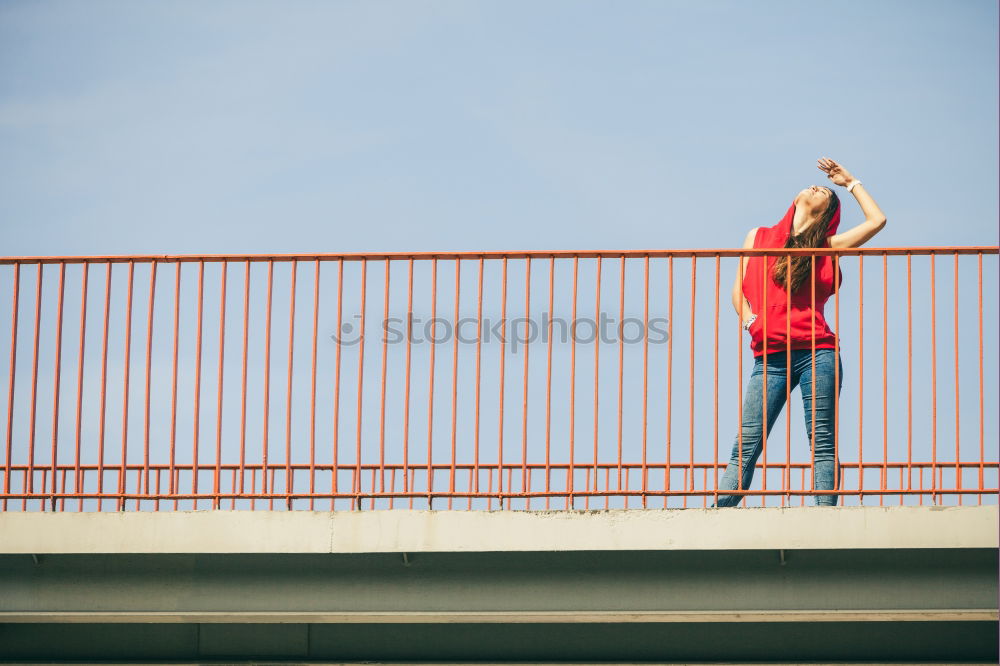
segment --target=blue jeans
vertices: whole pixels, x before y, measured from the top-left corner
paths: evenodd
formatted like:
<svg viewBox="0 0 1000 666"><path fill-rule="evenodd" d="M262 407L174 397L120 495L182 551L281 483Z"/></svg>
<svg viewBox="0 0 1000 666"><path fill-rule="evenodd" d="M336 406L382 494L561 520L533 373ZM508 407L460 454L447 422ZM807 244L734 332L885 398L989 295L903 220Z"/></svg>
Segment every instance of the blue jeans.
<svg viewBox="0 0 1000 666"><path fill-rule="evenodd" d="M769 354L766 369L767 430L769 434L785 403L786 395L786 381L791 382L790 388L799 387L802 395L807 437L813 434L813 408L815 403L815 440L811 444L814 454L813 488L817 490L837 489L839 470L836 458L834 429L835 391L839 394L843 375L842 364L833 349L819 349L815 351L815 402L813 399L813 369L812 350L791 350L790 369L786 364L786 352ZM745 392L742 416L742 446L738 435L734 444L731 457L719 486L719 490L749 489L753 477L755 464L761 452L763 439L764 363L761 355L756 361ZM739 503L744 495L719 495L718 507L729 507ZM837 502L837 495L816 495L816 505L834 506ZM839 375L835 375L835 362L839 367ZM738 480L742 469L742 485Z"/></svg>

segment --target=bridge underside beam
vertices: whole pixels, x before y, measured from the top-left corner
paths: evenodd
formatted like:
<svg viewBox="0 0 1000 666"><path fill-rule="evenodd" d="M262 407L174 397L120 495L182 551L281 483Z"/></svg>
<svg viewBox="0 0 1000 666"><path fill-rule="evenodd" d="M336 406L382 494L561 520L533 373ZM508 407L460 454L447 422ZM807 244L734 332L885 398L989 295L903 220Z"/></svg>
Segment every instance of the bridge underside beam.
<svg viewBox="0 0 1000 666"><path fill-rule="evenodd" d="M958 659L994 660L997 655L997 550L978 549L919 549L533 552L314 554L174 554L0 555L0 644L10 659L120 658L127 659L273 658L346 660L429 659L486 660L515 659L805 660Z"/></svg>
<svg viewBox="0 0 1000 666"><path fill-rule="evenodd" d="M357 661L504 662L603 662L644 661L697 663L702 662L883 662L996 663L997 628L995 622L953 622L928 625L924 622L736 623L679 623L423 624L28 624L0 625L0 638L6 660L190 661L227 660Z"/></svg>

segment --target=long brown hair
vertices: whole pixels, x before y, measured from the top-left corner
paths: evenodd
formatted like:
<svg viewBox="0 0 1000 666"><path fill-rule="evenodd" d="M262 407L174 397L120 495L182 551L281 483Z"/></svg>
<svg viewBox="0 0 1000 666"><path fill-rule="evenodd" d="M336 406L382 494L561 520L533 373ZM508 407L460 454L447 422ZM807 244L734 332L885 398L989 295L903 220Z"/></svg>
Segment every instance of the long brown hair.
<svg viewBox="0 0 1000 666"><path fill-rule="evenodd" d="M835 192L831 191L831 197L822 217L818 222L812 225L801 234L795 235L790 232L783 248L812 248L823 247L826 243L826 237L829 225L840 206L840 202ZM775 283L782 288L786 286L786 281L790 282L790 290L794 293L809 279L812 264L810 255L799 255L797 256L780 258L775 262L772 277ZM791 262L791 278L787 277L789 258Z"/></svg>

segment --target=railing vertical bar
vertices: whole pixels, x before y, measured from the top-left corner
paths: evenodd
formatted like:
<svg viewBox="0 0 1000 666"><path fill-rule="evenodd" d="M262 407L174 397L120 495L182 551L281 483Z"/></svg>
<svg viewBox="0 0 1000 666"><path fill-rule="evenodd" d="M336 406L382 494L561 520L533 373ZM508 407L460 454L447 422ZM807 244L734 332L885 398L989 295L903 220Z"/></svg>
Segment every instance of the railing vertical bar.
<svg viewBox="0 0 1000 666"><path fill-rule="evenodd" d="M53 398L52 434L51 461L52 489L53 497L51 501L52 510L56 509L54 496L57 492L57 454L59 423L59 409L61 378L61 357L65 283L65 262L59 262L59 274L57 304L57 318L55 336L54 359Z"/></svg>
<svg viewBox="0 0 1000 666"><path fill-rule="evenodd" d="M647 459L648 370L648 354L649 350L648 341L649 311L649 255L645 255L644 260L644 275L643 298L644 317L643 322L643 353L642 404L641 459L641 501L643 509L647 507L647 478L648 474Z"/></svg>
<svg viewBox="0 0 1000 666"><path fill-rule="evenodd" d="M863 374L864 366L864 345L863 328L864 306L864 255L858 255L859 287L858 318L858 408L858 495L859 504L863 506L864 477L863 454L863 422L864 388Z"/></svg>
<svg viewBox="0 0 1000 666"><path fill-rule="evenodd" d="M309 443L310 448L309 457L310 462L309 475L310 510L314 510L316 466L316 402L317 368L318 328L319 308L320 280L321 261L316 258L314 266L313 323L312 332L310 390L310 420Z"/></svg>
<svg viewBox="0 0 1000 666"><path fill-rule="evenodd" d="M609 508L610 492L610 475L611 467L604 467L605 475L605 488L606 492L604 498L605 496L605 509Z"/></svg>
<svg viewBox="0 0 1000 666"><path fill-rule="evenodd" d="M28 495L33 494L34 467L34 449L36 428L37 385L38 381L38 356L40 332L41 299L43 279L43 264L39 262L36 277L35 311L34 324L32 374L31 393L29 417L29 440L28 461L26 471L26 495L22 501L22 510L27 510Z"/></svg>
<svg viewBox="0 0 1000 666"><path fill-rule="evenodd" d="M388 337L384 328L388 319L390 296L391 261L387 258L384 263L385 267L384 273L383 310L383 316L381 326L382 347L381 364L380 407L379 440L379 493L384 493L385 469L385 406L387 371L387 351Z"/></svg>
<svg viewBox="0 0 1000 666"><path fill-rule="evenodd" d="M960 408L959 375L959 270L959 255L954 252L954 293L953 297L954 327L954 350L955 372L955 467L956 489L962 490L962 476L959 464L960 458ZM963 505L963 495L960 491L957 498L959 506Z"/></svg>
<svg viewBox="0 0 1000 666"><path fill-rule="evenodd" d="M8 388L7 419L6 428L6 451L5 462L3 510L7 511L7 497L10 493L10 483L12 460L13 426L16 369L18 320L19 310L20 271L21 263L15 263L13 270L13 283L11 329L10 369Z"/></svg>
<svg viewBox="0 0 1000 666"><path fill-rule="evenodd" d="M200 425L201 371L203 318L204 272L204 261L199 261L197 297L196 334L194 393L193 420L192 459L192 494L197 496L198 492L199 457ZM198 504L197 497L193 501L193 508L197 510Z"/></svg>
<svg viewBox="0 0 1000 666"><path fill-rule="evenodd" d="M427 478L428 510L433 508L433 413L435 364L435 353L437 344L436 331L432 329L430 344L429 361L428 410L427 425ZM432 263L431 310L431 322L436 322L437 300L437 263L438 259L434 256Z"/></svg>
<svg viewBox="0 0 1000 666"><path fill-rule="evenodd" d="M285 480L286 506L291 511L292 505L291 496L294 492L294 477L291 465L291 438L294 356L294 345L297 276L298 261L292 261L290 275L288 352L287 361L286 406L285 442Z"/></svg>
<svg viewBox="0 0 1000 666"><path fill-rule="evenodd" d="M883 252L882 257L883 326L882 357L882 406L883 410L882 419L883 441L882 464L882 472L880 476L880 488L883 492L879 494L879 505L883 507L885 498L884 492L888 486L888 470L887 466L888 458L888 411L887 407L888 379L887 361L888 321L888 292L887 287L888 277L887 254Z"/></svg>
<svg viewBox="0 0 1000 666"><path fill-rule="evenodd" d="M912 490L912 425L913 417L912 382L912 269L911 254L907 252L906 259L907 305L907 462L906 466L907 490ZM903 496L900 496L900 503L903 504ZM922 503L922 496L919 501Z"/></svg>
<svg viewBox="0 0 1000 666"><path fill-rule="evenodd" d="M65 510L65 503L67 492L66 488L67 484L68 469L64 466L60 471L60 490L61 496L59 500L60 507L60 511Z"/></svg>
<svg viewBox="0 0 1000 666"><path fill-rule="evenodd" d="M507 505L508 510L511 508L513 481L512 482L513 474L513 465L509 467L508 466L507 485L508 490Z"/></svg>
<svg viewBox="0 0 1000 666"><path fill-rule="evenodd" d="M714 315L713 338L713 353L714 357L713 376L713 463L712 470L715 481L714 486L714 504L718 503L718 475L719 461L718 456L719 434L719 333L720 311L720 279L721 261L720 254L715 254L715 263ZM708 489L707 471L703 481L705 490ZM707 496L703 496L703 508L707 502Z"/></svg>
<svg viewBox="0 0 1000 666"><path fill-rule="evenodd" d="M262 452L261 481L263 494L268 494L268 479L267 474L268 466L269 423L270 401L270 388L271 324L273 288L273 261L269 260L267 264L267 289L265 309L265 323L263 394ZM256 506L256 500L252 500L251 505L253 510ZM269 504L269 508L273 510L273 498Z"/></svg>
<svg viewBox="0 0 1000 666"><path fill-rule="evenodd" d="M791 349L790 314L792 310L791 303L791 256L786 256L787 268L785 275L786 309L786 354L785 358L786 362L785 400L786 426L785 468L783 476L786 492L791 486L791 469L790 465L791 455L791 435L790 431L791 409L791 371L792 366L791 357ZM790 505L792 500L790 494L786 493L782 497L781 506L785 506L786 501ZM834 284L839 285L835 280ZM839 299L839 289L837 293Z"/></svg>
<svg viewBox="0 0 1000 666"><path fill-rule="evenodd" d="M742 252L739 256L739 263L737 277L737 282L739 286L739 303L736 332L738 336L737 355L738 359L737 368L737 394L738 400L737 411L738 415L737 426L737 489L743 491L743 440L742 436L743 428L743 378L742 374L743 356L743 325L742 314L745 297L742 290L742 285L745 274L745 263L749 265L749 260ZM673 317L671 307L671 322ZM670 379L668 373L668 388Z"/></svg>
<svg viewBox="0 0 1000 666"><path fill-rule="evenodd" d="M104 447L106 424L106 399L107 377L107 360L110 306L110 296L112 272L112 264L108 261L106 268L103 319L102 360L99 421L98 431L98 511L103 510Z"/></svg>
<svg viewBox="0 0 1000 666"><path fill-rule="evenodd" d="M498 473L497 488L499 509L503 509L503 454L505 379L505 368L507 312L507 256L502 259L501 313L501 331L499 365L499 401L497 458L498 464Z"/></svg>
<svg viewBox="0 0 1000 666"><path fill-rule="evenodd" d="M668 258L668 319L666 399L665 448L665 472L664 476L665 496L664 509L668 506L671 487L672 457L672 390L673 368L673 333L674 311L674 258L672 254Z"/></svg>
<svg viewBox="0 0 1000 666"><path fill-rule="evenodd" d="M760 290L762 299L761 310L761 316L763 333L762 344L763 358L762 391L762 447L763 469L762 490L766 490L767 464L768 415L767 402L768 372L768 321L767 282L771 279L769 273L772 268L768 263L768 255L764 254L760 259L762 263ZM786 273L792 271L790 255L787 259L788 264ZM766 495L761 495L761 506L766 505ZM749 495L743 495L742 502L746 505ZM780 257L775 257L775 263L780 262ZM745 491L749 488L740 488Z"/></svg>
<svg viewBox="0 0 1000 666"><path fill-rule="evenodd" d="M804 492L806 488L806 483L805 479L806 475L806 467L801 468L801 473L800 484ZM806 494L804 493L800 495L800 505L805 505Z"/></svg>
<svg viewBox="0 0 1000 666"><path fill-rule="evenodd" d="M404 378L404 403L403 426L403 478L404 492L410 493L409 450L410 394L412 333L413 307L413 278L414 260L411 256L408 262L407 297L407 307L406 352ZM413 509L413 497L409 496L408 508Z"/></svg>
<svg viewBox="0 0 1000 666"><path fill-rule="evenodd" d="M524 347L522 409L522 444L521 461L522 467L521 471L522 493L526 495L528 491L527 468L527 433L529 372L529 355L530 343L527 339L531 337L526 335L526 340ZM524 322L527 329L530 318L531 257L527 256L525 260L525 309ZM530 498L526 497L525 508L530 509ZM517 338L515 330L515 339Z"/></svg>
<svg viewBox="0 0 1000 666"><path fill-rule="evenodd" d="M337 316L335 350L334 389L332 427L332 468L330 509L334 511L338 492L339 454L339 430L341 367L341 361L343 326L342 318L343 294L343 277L344 259L339 259L338 266Z"/></svg>
<svg viewBox="0 0 1000 666"><path fill-rule="evenodd" d="M40 485L41 489L40 493L44 493L48 485L48 476L49 468L41 466L38 468L41 475L41 481ZM39 501L40 510L44 510L45 499L40 496Z"/></svg>
<svg viewBox="0 0 1000 666"><path fill-rule="evenodd" d="M146 495L149 495L150 417L151 377L151 365L153 330L156 277L158 263L154 261L150 265L150 278L147 314L145 381L143 437L143 477L138 489L139 493L144 489ZM135 505L137 511L140 507L140 501L137 497Z"/></svg>
<svg viewBox="0 0 1000 666"><path fill-rule="evenodd" d="M816 428L816 404L817 400L816 389L816 270L816 257L813 253L810 257L810 264L811 276L810 280L811 290L811 369L811 426L811 435L810 433L812 464L812 490L817 490L815 462ZM834 464L834 477L836 478L837 472L835 459ZM813 498L818 504L818 495Z"/></svg>
<svg viewBox="0 0 1000 666"><path fill-rule="evenodd" d="M242 357L241 392L240 438L239 457L239 483L238 490L234 485L234 493L238 492L240 496L244 496L246 464L246 424L248 375L249 331L249 302L251 265L249 259L245 262L243 304ZM175 378L176 376L176 341L175 343ZM180 263L178 263L178 282L179 276ZM177 336L175 330L175 342Z"/></svg>
<svg viewBox="0 0 1000 666"><path fill-rule="evenodd" d="M622 254L620 263L619 308L619 316L617 329L618 345L618 397L617 454L618 490L622 489L623 424L623 341L624 299L625 270L626 266L625 256ZM629 497L624 496L625 508L628 508Z"/></svg>
<svg viewBox="0 0 1000 666"><path fill-rule="evenodd" d="M708 486L708 469L703 467L702 472L702 487L707 490ZM702 495L702 508L707 508L707 495Z"/></svg>
<svg viewBox="0 0 1000 666"><path fill-rule="evenodd" d="M982 275L983 255L980 251L977 255L978 269L978 282L977 286L978 302L978 350L979 372L979 427L980 449L979 472L979 486L978 505L982 504L984 485L985 446L984 429L984 377L983 354L983 302Z"/></svg>
<svg viewBox="0 0 1000 666"><path fill-rule="evenodd" d="M480 474L479 463L480 431L480 404L481 382L481 351L482 329L483 287L484 259L480 257L479 262L477 308L477 327L476 350L475 379L474 443L474 452L472 490L477 496L479 493L479 478ZM472 497L470 493L468 508L472 509ZM456 340L458 323L456 320Z"/></svg>
<svg viewBox="0 0 1000 666"><path fill-rule="evenodd" d="M85 345L86 333L89 267L89 263L83 263L81 271L81 303L80 326L80 340L78 350L77 395L75 426L75 453L74 488L79 495L78 512L83 510L83 495L84 481L81 463L82 411L83 383L85 364ZM16 321L12 335L12 340L16 339ZM11 363L12 371L14 366L14 359L12 356ZM8 461L11 454L8 449ZM14 265L16 273L18 265ZM3 507L6 508L6 499ZM15 306L17 301L15 296Z"/></svg>
<svg viewBox="0 0 1000 666"><path fill-rule="evenodd" d="M554 257L550 257L549 268L549 278L547 324L546 402L545 421L545 507L547 511L550 507L550 496L549 498L551 475L551 381L552 359L553 331L552 327L554 282Z"/></svg>
<svg viewBox="0 0 1000 666"><path fill-rule="evenodd" d="M695 328L696 320L695 311L697 264L697 257L691 256L691 298L690 331L689 349L690 359L689 394L689 484L688 490L694 491L694 448L695 424L694 417L695 395ZM689 495L685 494L683 500L683 507L687 508Z"/></svg>
<svg viewBox="0 0 1000 666"><path fill-rule="evenodd" d="M356 413L356 435L355 470L352 491L355 495L352 499L352 508L361 509L362 471L362 422L363 388L364 348L365 336L366 294L367 272L367 259L362 258L361 263L360 308L358 366L358 379Z"/></svg>
<svg viewBox="0 0 1000 666"><path fill-rule="evenodd" d="M524 368L522 372L524 383L523 392L521 398L521 494L527 494L528 490L528 357L528 353L531 348L530 336L526 335L524 346ZM528 326L531 314L531 257L524 257L524 317L525 333L530 330ZM531 498L525 498L525 508L531 508ZM514 339L517 340L517 330L514 328ZM507 508L510 509L510 498L507 498Z"/></svg>
<svg viewBox="0 0 1000 666"><path fill-rule="evenodd" d="M932 502L937 504L937 427L937 395L936 380L937 376L936 367L937 350L936 339L936 292L935 255L932 250L929 261L930 261L931 333L931 372L932 376L931 389L932 402L931 407L931 454L931 494Z"/></svg>
<svg viewBox="0 0 1000 666"><path fill-rule="evenodd" d="M458 339L457 330L453 330L453 345L452 368L452 393L451 416L451 448L449 482L448 510L452 509L453 496L455 492L455 483L457 444L457 400L458 366ZM459 319L461 267L461 260L455 258L455 290L453 326L456 327Z"/></svg>
<svg viewBox="0 0 1000 666"><path fill-rule="evenodd" d="M593 429L593 478L594 482L593 491L598 488L598 449L599 433L598 429L599 423L599 352L602 341L599 330L595 334L594 357L594 413ZM598 256L596 260L595 301L595 326L599 325L601 318L601 307L600 303L601 287L602 257ZM589 493L585 501L585 508L589 510ZM589 476L587 490L591 491Z"/></svg>
<svg viewBox="0 0 1000 666"><path fill-rule="evenodd" d="M835 479L834 487L839 490L843 487L842 476L840 469L839 424L839 400L841 381L840 373L841 369L840 322L840 285L841 281L839 255L835 254L832 258L834 274L833 282L835 295L835 326L837 333L834 338L836 362L834 366L835 379L834 384L834 445ZM790 400L785 401L790 407Z"/></svg>
<svg viewBox="0 0 1000 666"><path fill-rule="evenodd" d="M376 477L378 470L377 466L373 464L370 467L369 471L371 472L370 493L369 497L370 501L369 508L374 510L376 497ZM361 499L359 496L359 507L361 504Z"/></svg>
<svg viewBox="0 0 1000 666"><path fill-rule="evenodd" d="M222 428L225 342L226 301L228 262L222 261L220 269L220 298L219 321L219 353L217 377L217 398L216 409L217 413L216 426L216 461L213 481L215 498L214 508L221 509L220 484L222 449Z"/></svg>
<svg viewBox="0 0 1000 666"><path fill-rule="evenodd" d="M572 311L570 327L571 352L570 369L570 394L569 417L569 468L567 482L567 509L573 508L574 502L573 498L575 467L575 397L576 379L575 375L576 363L576 334L578 287L578 268L579 256L573 256ZM645 448L645 435L644 437L644 450Z"/></svg>
<svg viewBox="0 0 1000 666"><path fill-rule="evenodd" d="M127 263L129 267L127 285L127 308L125 330L124 366L123 383L122 432L121 466L119 476L117 507L119 511L124 510L125 502L127 459L129 392L132 316L132 305L134 274L134 260Z"/></svg>

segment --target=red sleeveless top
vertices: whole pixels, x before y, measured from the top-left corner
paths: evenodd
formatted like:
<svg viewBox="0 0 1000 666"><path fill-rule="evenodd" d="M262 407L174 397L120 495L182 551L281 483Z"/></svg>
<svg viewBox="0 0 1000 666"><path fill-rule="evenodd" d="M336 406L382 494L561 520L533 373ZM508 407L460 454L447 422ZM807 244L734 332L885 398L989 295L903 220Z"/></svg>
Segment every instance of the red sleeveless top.
<svg viewBox="0 0 1000 666"><path fill-rule="evenodd" d="M837 337L827 324L823 313L824 305L834 290L834 267L832 257L819 255L815 260L815 302L808 280L789 298L784 285L777 285L772 278L774 266L780 257L772 256L766 257L755 256L748 259L741 289L757 318L751 326L751 348L756 356L763 355L766 347L767 354L785 353L786 349L811 349L815 340L815 349L836 349ZM791 231L795 208L794 202L776 226L757 229L753 248L783 248ZM840 221L839 207L829 225L827 239L836 232ZM828 239L823 247L829 247Z"/></svg>

